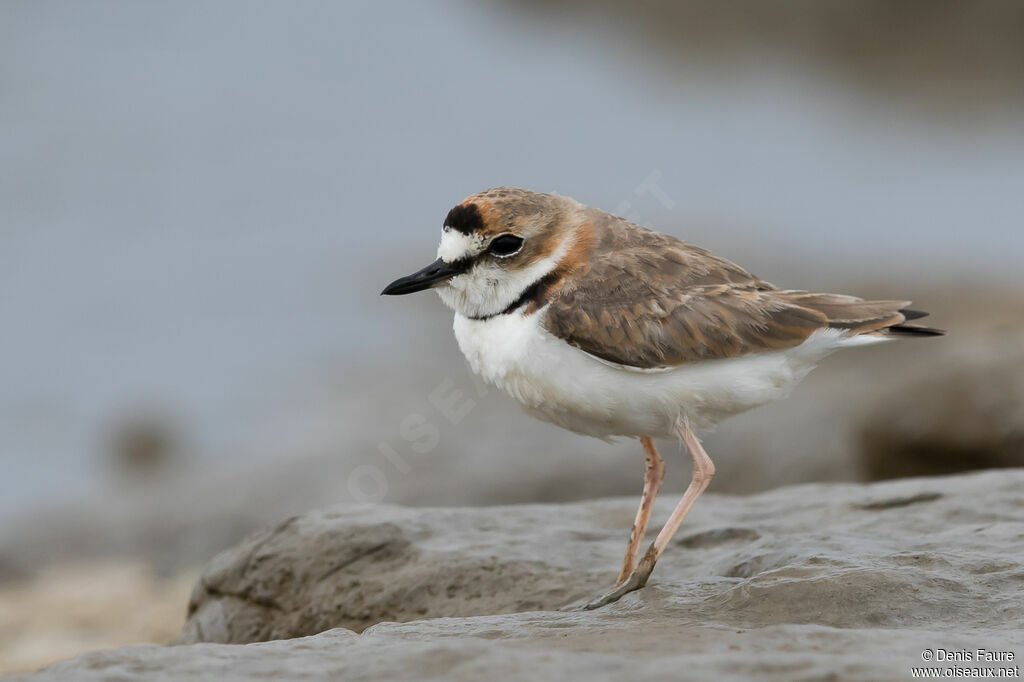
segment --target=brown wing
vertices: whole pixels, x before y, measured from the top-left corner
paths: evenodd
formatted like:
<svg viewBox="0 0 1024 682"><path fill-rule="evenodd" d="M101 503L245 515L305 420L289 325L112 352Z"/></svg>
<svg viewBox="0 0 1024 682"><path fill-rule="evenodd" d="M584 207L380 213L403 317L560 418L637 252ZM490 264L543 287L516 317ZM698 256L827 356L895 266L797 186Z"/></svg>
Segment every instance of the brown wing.
<svg viewBox="0 0 1024 682"><path fill-rule="evenodd" d="M594 216L594 244L589 256L562 288L552 293L544 323L546 330L589 353L612 362L642 368L673 366L699 360L718 359L797 346L816 330L831 326L860 334L903 323L905 301L865 301L850 296L779 290L738 266L703 249L604 214Z"/></svg>

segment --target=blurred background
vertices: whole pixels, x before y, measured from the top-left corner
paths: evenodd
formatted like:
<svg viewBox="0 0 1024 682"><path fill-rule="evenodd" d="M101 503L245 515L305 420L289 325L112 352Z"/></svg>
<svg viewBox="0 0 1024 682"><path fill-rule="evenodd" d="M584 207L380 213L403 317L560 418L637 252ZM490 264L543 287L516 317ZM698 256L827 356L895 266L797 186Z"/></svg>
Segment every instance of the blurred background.
<svg viewBox="0 0 1024 682"><path fill-rule="evenodd" d="M847 352L824 363L789 400L734 419L705 440L719 468L712 491L744 494L796 482L870 480L1024 464L1024 7L1009 1L611 1L264 2L5 0L0 12L0 670L26 669L84 649L174 638L182 624L188 588L202 563L255 528L319 505L353 502L467 506L639 494L643 459L635 441L608 445L529 420L507 399L473 381L451 336L451 315L433 295L381 300L381 287L433 259L444 213L466 195L497 184L555 191L711 249L780 286L915 300L950 337ZM690 466L674 444L665 444L669 491L685 487ZM437 407L447 402L460 406L454 419Z"/></svg>

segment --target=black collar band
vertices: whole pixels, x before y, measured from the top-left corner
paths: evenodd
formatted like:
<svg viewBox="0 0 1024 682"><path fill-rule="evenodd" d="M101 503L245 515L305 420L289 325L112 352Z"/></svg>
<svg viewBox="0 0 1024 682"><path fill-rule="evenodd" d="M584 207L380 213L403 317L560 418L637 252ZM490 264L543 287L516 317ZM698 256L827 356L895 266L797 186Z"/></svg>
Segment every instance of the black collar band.
<svg viewBox="0 0 1024 682"><path fill-rule="evenodd" d="M485 321L501 315L509 314L526 305L534 301L538 301L543 291L561 277L560 273L556 271L552 271L532 284L523 291L520 296L501 311L496 313L480 316L470 316L469 319L480 321Z"/></svg>

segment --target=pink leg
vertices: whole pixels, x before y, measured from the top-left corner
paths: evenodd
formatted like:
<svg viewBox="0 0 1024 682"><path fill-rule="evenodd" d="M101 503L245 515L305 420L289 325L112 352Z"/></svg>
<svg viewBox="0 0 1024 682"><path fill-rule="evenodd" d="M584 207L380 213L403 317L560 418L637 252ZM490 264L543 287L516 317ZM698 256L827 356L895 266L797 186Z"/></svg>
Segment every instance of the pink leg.
<svg viewBox="0 0 1024 682"><path fill-rule="evenodd" d="M682 498L672 513L669 519L632 573L611 592L585 606L588 611L616 601L624 595L645 586L657 561L699 496L704 492L715 472L714 464L704 450L696 436L688 426L682 424L679 428L680 437L690 453L694 463L691 481Z"/></svg>
<svg viewBox="0 0 1024 682"><path fill-rule="evenodd" d="M645 471L642 497L631 532L627 549L619 575L616 581L616 585L623 584L635 568L640 544L645 535L653 503L659 491L664 478L664 464L651 438L643 437L641 441L645 454Z"/></svg>

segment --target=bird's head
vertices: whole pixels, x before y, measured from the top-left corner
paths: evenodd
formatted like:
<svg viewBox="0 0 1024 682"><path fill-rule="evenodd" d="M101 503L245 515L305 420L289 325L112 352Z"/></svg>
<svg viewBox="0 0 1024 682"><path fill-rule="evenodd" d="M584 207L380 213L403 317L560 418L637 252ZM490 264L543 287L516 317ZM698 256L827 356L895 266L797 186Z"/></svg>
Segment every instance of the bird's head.
<svg viewBox="0 0 1024 682"><path fill-rule="evenodd" d="M498 314L510 306L535 284L576 258L582 230L586 222L583 205L566 197L514 188L498 187L470 196L450 210L444 222L437 260L421 270L390 283L381 294L400 295L435 288L447 306L468 317L479 318Z"/></svg>

